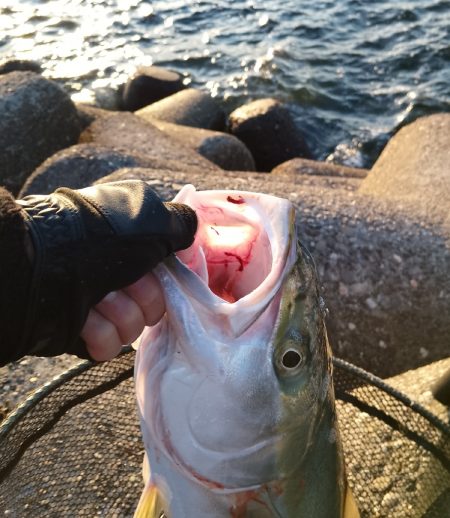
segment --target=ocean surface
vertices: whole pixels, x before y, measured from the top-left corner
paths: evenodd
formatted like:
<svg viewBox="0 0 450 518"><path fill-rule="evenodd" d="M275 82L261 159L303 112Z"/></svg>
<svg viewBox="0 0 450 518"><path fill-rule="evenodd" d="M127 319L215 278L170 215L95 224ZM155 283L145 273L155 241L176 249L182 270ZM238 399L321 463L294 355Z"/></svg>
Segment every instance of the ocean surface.
<svg viewBox="0 0 450 518"><path fill-rule="evenodd" d="M372 164L389 137L401 126L423 115L450 110L450 0L272 0L264 2L251 1L165 0L153 2L134 0L0 0L0 58L12 57L37 60L41 63L45 76L63 83L76 101L92 97L92 90L119 86L139 65L156 64L181 72L190 86L206 89L223 101L227 111L253 99L271 96L287 102L317 159L368 167Z"/></svg>

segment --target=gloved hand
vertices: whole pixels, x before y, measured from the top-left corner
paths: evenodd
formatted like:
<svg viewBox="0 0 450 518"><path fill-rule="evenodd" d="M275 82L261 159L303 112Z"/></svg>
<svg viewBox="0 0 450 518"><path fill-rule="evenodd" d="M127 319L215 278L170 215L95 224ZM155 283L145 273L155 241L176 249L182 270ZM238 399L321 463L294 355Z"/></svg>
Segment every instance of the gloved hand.
<svg viewBox="0 0 450 518"><path fill-rule="evenodd" d="M91 308L101 301L105 295L135 283L168 255L192 244L197 226L197 219L194 211L185 205L162 202L151 188L143 181L123 181L77 190L62 188L47 196L29 196L17 202L26 214L27 225L33 244L33 273L23 335L18 348L18 357L28 354L40 356L53 356L67 352L83 357L89 357L85 342L79 337Z"/></svg>

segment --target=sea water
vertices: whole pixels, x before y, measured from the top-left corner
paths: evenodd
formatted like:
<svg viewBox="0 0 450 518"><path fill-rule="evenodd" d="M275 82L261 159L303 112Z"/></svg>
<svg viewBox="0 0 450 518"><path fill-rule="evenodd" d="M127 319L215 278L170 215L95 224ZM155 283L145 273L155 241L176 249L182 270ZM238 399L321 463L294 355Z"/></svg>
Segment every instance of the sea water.
<svg viewBox="0 0 450 518"><path fill-rule="evenodd" d="M76 100L83 100L92 90L120 85L140 65L157 64L180 72L189 86L206 89L222 101L228 112L243 103L262 97L275 97L288 104L317 159L368 167L373 163L386 141L398 128L420 116L441 111L450 111L450 0L278 0L262 1L162 0L153 2L130 0L0 0L0 53L3 58L12 57L37 60L41 63L45 76L61 82Z"/></svg>

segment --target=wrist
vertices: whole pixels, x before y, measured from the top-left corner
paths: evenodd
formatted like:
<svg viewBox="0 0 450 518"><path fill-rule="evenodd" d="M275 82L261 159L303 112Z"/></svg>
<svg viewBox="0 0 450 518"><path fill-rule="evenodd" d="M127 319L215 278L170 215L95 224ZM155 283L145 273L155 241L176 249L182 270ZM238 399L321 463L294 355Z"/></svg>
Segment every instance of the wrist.
<svg viewBox="0 0 450 518"><path fill-rule="evenodd" d="M0 365L16 360L25 354L21 347L26 325L26 309L32 273L31 264L26 247L26 238L27 230L23 212L10 193L0 187L0 284L2 288L0 292Z"/></svg>

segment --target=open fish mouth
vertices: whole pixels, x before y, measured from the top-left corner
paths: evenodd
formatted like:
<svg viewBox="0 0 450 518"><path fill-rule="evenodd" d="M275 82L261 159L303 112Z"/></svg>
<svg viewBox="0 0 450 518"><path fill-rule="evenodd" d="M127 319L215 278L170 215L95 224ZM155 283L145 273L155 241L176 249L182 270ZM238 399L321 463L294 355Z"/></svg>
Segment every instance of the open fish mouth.
<svg viewBox="0 0 450 518"><path fill-rule="evenodd" d="M201 277L215 295L228 302L233 303L247 295L260 285L270 272L272 265L272 253L268 233L259 220L257 212L246 197L241 194L227 193L222 195L225 201L218 205L216 199L220 196L214 195L216 203L209 205L203 201L197 204L191 190L180 192L179 198L192 198L199 222L198 231L193 245L187 250L178 253L178 257L193 271Z"/></svg>
<svg viewBox="0 0 450 518"><path fill-rule="evenodd" d="M272 300L295 261L295 245L294 210L288 201L264 194L236 191L207 191L197 192L193 186L187 185L179 192L173 201L187 204L195 210L199 221L196 237L191 247L177 253L178 264L170 263L157 268L157 275L164 276L160 271L168 268L177 279L197 307L202 306L201 311L208 319L206 325L214 334L218 329L222 333L226 331L237 336L253 323Z"/></svg>

